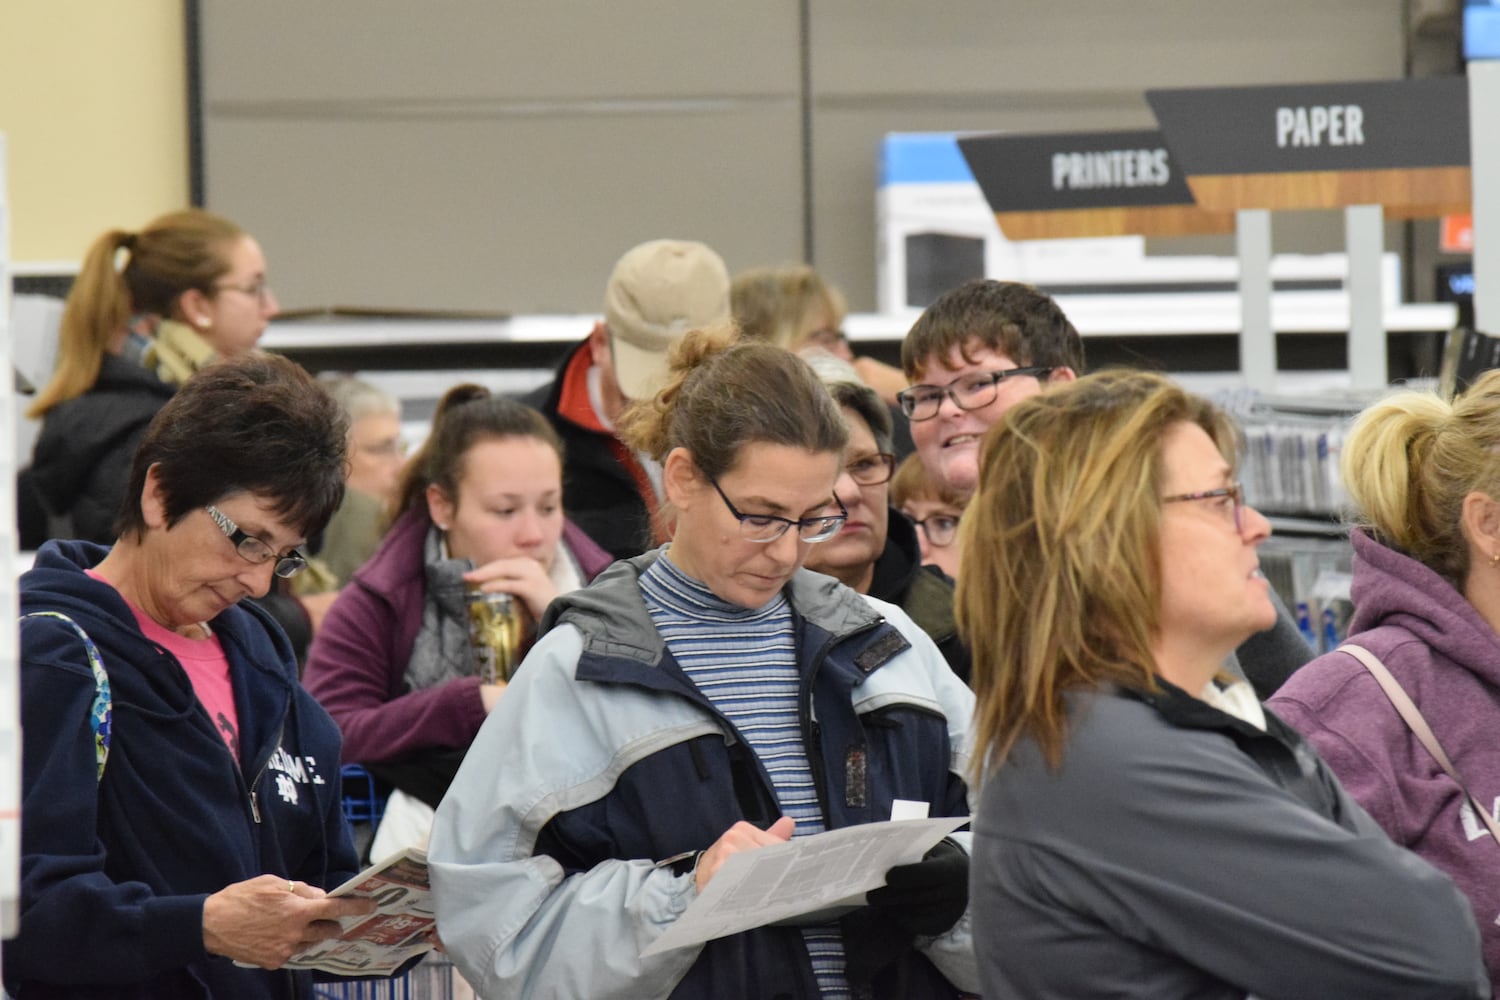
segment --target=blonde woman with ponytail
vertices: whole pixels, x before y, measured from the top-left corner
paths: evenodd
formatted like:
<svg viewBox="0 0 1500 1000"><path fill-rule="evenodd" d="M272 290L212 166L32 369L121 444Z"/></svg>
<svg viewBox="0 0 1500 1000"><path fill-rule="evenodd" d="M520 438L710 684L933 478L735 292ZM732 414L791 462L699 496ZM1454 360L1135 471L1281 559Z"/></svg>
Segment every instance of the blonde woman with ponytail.
<svg viewBox="0 0 1500 1000"><path fill-rule="evenodd" d="M44 421L33 453L32 476L39 498L54 523L53 532L105 544L114 541L130 460L150 421L183 379L212 358L248 354L279 307L267 283L265 258L257 242L232 221L197 208L161 216L136 233L112 229L97 238L87 252L63 311L55 371L26 414Z"/></svg>
<svg viewBox="0 0 1500 1000"><path fill-rule="evenodd" d="M1422 713L1473 796L1493 815L1500 804L1500 450L1500 372L1491 371L1451 403L1431 393L1404 391L1381 400L1360 415L1345 442L1341 473L1358 515L1352 532L1354 612L1347 639L1379 657ZM1490 978L1500 977L1500 849L1461 790L1418 741L1371 674L1348 653L1334 651L1303 667L1269 704L1306 735L1355 797L1391 837L1449 874L1470 899L1480 930Z"/></svg>
<svg viewBox="0 0 1500 1000"><path fill-rule="evenodd" d="M691 331L673 348L669 383L652 399L636 402L620 426L628 443L660 461L675 531L668 546L611 565L590 587L554 600L539 639L472 746L437 814L429 855L439 927L447 951L480 995L511 998L594 997L812 1000L857 995L894 1000L946 1000L975 985L967 921L967 852L945 841L923 862L889 869L886 885L840 922L825 914L643 957L732 855L819 831L891 818L895 800L920 801L933 816L967 815L964 771L971 697L930 641L901 610L801 568L810 548L836 534L845 518L835 495L849 434L841 411L805 362L769 343L733 343L733 330Z"/></svg>

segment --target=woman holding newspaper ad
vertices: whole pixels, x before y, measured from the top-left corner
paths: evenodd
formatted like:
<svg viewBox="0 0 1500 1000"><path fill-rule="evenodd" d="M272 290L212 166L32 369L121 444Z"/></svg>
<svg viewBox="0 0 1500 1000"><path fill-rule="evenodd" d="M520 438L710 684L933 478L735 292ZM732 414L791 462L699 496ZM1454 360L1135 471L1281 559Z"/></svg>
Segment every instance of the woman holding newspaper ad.
<svg viewBox="0 0 1500 1000"><path fill-rule="evenodd" d="M371 901L327 898L325 892L355 873L356 857L340 803L337 728L298 683L296 663L282 630L246 599L302 568L305 541L320 530L342 497L347 429L338 405L300 368L281 357L256 355L222 362L190 378L154 419L133 459L122 533L111 549L83 541L48 541L21 582L20 680L23 734L20 932L4 946L5 987L17 998L311 998L311 974L276 971L294 954L339 932L338 918L370 912Z"/></svg>
<svg viewBox="0 0 1500 1000"><path fill-rule="evenodd" d="M864 906L837 923L763 927L642 958L733 854L805 835L890 818L895 800L923 802L933 816L966 816L965 765L971 697L929 640L902 611L800 568L810 546L836 534L844 518L834 494L848 433L839 409L804 362L771 344L737 344L726 330L692 332L674 348L667 388L629 410L621 428L630 443L659 459L676 531L670 545L606 569L592 586L554 601L541 637L475 740L436 816L430 858L439 933L456 964L481 995L517 997L848 997L861 986L877 997L947 998L975 985L967 919L967 852L946 840L919 863L892 868Z"/></svg>

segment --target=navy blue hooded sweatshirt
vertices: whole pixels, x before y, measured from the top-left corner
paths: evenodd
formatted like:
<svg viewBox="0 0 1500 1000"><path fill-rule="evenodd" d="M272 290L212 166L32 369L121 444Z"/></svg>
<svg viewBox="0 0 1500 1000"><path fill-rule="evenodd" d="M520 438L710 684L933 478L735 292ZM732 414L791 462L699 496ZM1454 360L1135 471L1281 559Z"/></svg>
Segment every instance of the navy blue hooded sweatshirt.
<svg viewBox="0 0 1500 1000"><path fill-rule="evenodd" d="M113 730L107 765L99 778L90 715L96 685L80 637L55 618L24 619L21 632L23 754L20 935L5 944L3 967L8 990L25 998L311 998L309 974L241 968L204 950L202 912L208 894L265 872L330 889L354 874L358 862L339 802L339 731L297 681L296 663L284 635L263 611L247 604L230 607L210 622L229 659L239 722L241 760L236 761L174 657L144 637L118 591L85 575L108 551L88 542L47 542L21 581L21 612L63 612L84 629L99 649L112 688Z"/></svg>

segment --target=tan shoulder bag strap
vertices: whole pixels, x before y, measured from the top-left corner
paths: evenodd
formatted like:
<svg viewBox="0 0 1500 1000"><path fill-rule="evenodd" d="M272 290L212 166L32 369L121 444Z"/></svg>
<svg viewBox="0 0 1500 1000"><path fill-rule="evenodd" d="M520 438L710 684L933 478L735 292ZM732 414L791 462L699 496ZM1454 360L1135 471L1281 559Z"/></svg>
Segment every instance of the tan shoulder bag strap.
<svg viewBox="0 0 1500 1000"><path fill-rule="evenodd" d="M1469 800L1481 820L1485 823L1496 843L1500 845L1500 827L1490 811L1477 801L1469 791L1423 716L1408 695L1379 658L1362 647L1351 643L1345 643L1337 649L1354 657L1373 675L1393 705L1412 731Z"/></svg>

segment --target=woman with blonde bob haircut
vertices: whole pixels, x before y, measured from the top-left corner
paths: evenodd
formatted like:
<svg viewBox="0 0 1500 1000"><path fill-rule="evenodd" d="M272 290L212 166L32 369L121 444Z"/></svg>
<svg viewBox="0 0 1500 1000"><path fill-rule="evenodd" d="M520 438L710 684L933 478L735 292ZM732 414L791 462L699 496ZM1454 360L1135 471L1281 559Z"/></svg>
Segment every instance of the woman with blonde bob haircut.
<svg viewBox="0 0 1500 1000"><path fill-rule="evenodd" d="M1399 392L1373 405L1359 417L1346 439L1341 467L1345 486L1358 511L1352 536L1354 613L1348 639L1382 661L1428 722L1471 794L1489 811L1500 794L1500 744L1494 735L1500 714L1500 372L1489 372L1451 403L1430 392ZM1491 978L1500 977L1500 887L1494 875L1500 852L1461 787L1443 771L1395 710L1374 676L1348 652L1332 651L1308 664L1270 703L1315 746L1353 795L1393 839L1452 876L1472 902Z"/></svg>
<svg viewBox="0 0 1500 1000"><path fill-rule="evenodd" d="M1488 994L1472 917L1448 878L1390 842L1293 731L1258 703L1246 682L1223 671L1224 657L1276 615L1255 553L1270 527L1243 499L1233 476L1235 434L1223 414L1160 375L1103 372L1016 405L982 443L977 489L959 529L968 559L958 589L959 628L974 653L976 772L984 777L974 827L972 914L984 996L1241 998L1245 996L1480 997Z"/></svg>

